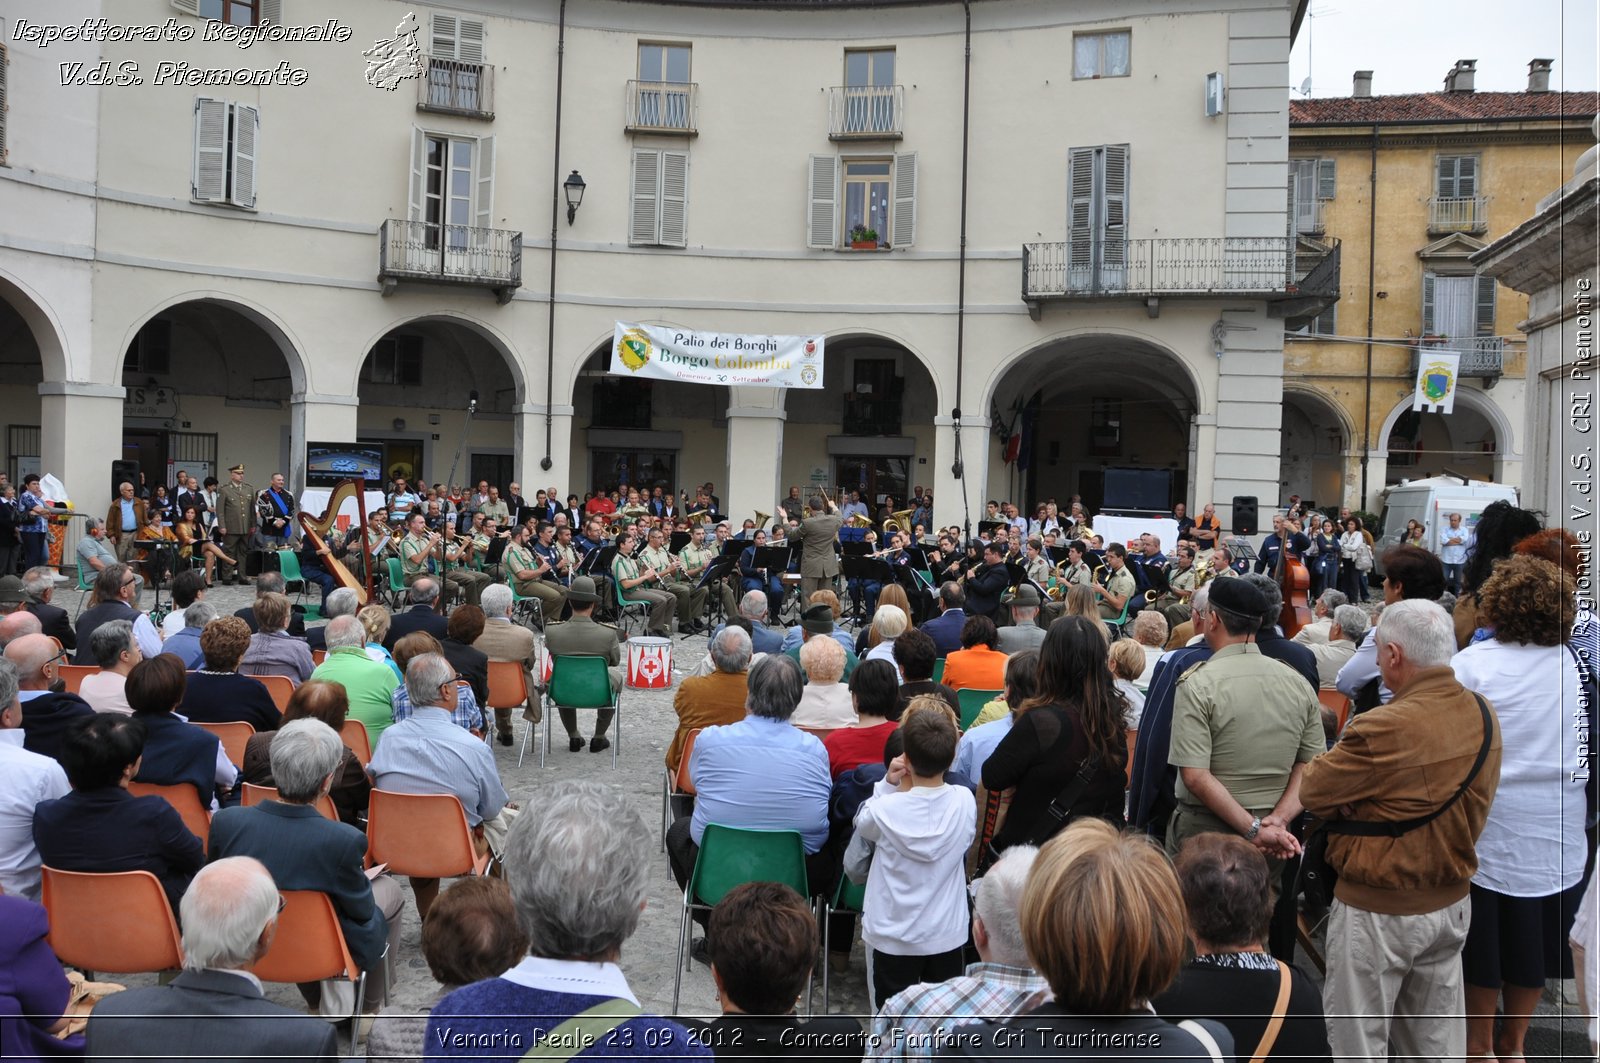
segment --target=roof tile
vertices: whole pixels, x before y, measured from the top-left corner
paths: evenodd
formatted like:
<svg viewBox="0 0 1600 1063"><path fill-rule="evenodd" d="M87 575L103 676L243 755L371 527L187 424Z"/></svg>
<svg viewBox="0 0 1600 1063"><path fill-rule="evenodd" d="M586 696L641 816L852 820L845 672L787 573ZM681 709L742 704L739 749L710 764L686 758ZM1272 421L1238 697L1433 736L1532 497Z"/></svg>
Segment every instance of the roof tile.
<svg viewBox="0 0 1600 1063"><path fill-rule="evenodd" d="M1405 122L1468 122L1531 119L1554 119L1592 116L1600 111L1600 92L1490 92L1456 93L1432 92L1368 97L1347 97L1292 100L1290 104L1290 125L1295 126Z"/></svg>

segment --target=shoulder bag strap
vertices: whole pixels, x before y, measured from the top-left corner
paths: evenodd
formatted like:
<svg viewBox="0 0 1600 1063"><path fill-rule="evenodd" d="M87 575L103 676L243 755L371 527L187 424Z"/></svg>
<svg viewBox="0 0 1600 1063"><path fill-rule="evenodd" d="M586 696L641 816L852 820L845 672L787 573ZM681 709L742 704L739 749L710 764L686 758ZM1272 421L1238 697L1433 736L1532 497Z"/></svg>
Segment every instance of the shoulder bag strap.
<svg viewBox="0 0 1600 1063"><path fill-rule="evenodd" d="M1494 726L1487 704L1481 696L1473 691L1473 696L1480 710L1484 729L1484 736L1474 763L1466 777L1449 799L1436 809L1426 815L1402 821L1381 821L1337 820L1326 823L1327 832L1360 836L1384 836L1399 837L1431 822L1446 812L1463 796L1482 768L1491 748Z"/></svg>
<svg viewBox="0 0 1600 1063"><path fill-rule="evenodd" d="M1096 768L1101 762L1091 749L1085 756L1078 770L1069 782L1047 807L1045 820L1032 831L1028 844L1041 845L1058 831L1068 820L1075 805L1089 784Z"/></svg>
<svg viewBox="0 0 1600 1063"><path fill-rule="evenodd" d="M1251 1059L1251 1063L1262 1063L1268 1056L1275 1043L1285 1019L1291 991L1292 982L1290 968L1281 961L1277 961L1280 977L1277 995L1269 1021Z"/></svg>
<svg viewBox="0 0 1600 1063"><path fill-rule="evenodd" d="M1196 1039L1207 1053L1207 1057L1215 1063L1224 1063L1229 1057L1225 1056L1217 1042L1208 1030L1196 1020L1182 1020L1176 1025Z"/></svg>
<svg viewBox="0 0 1600 1063"><path fill-rule="evenodd" d="M546 1031L522 1057L522 1061L548 1061L554 1063L571 1059L597 1043L618 1027L639 1014L641 1009L631 1002L618 998L604 1001Z"/></svg>

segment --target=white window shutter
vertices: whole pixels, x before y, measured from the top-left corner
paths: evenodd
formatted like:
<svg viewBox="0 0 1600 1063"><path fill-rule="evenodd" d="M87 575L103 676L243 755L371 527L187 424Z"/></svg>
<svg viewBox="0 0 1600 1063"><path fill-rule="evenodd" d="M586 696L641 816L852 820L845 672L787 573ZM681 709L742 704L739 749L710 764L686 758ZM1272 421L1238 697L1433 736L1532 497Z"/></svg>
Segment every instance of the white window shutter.
<svg viewBox="0 0 1600 1063"><path fill-rule="evenodd" d="M1088 269L1092 260L1092 235L1095 220L1091 216L1093 196L1095 148L1072 148L1069 153L1068 191L1069 195L1068 236L1068 268Z"/></svg>
<svg viewBox="0 0 1600 1063"><path fill-rule="evenodd" d="M633 152L629 231L629 244L634 245L652 245L660 242L660 223L661 152L656 150L637 149Z"/></svg>
<svg viewBox="0 0 1600 1063"><path fill-rule="evenodd" d="M233 133L232 176L230 201L236 206L254 208L256 201L256 183L258 153L259 113L257 108L243 104L233 104Z"/></svg>
<svg viewBox="0 0 1600 1063"><path fill-rule="evenodd" d="M889 244L895 248L907 248L914 245L916 228L917 170L917 152L896 154L894 162L893 209Z"/></svg>
<svg viewBox="0 0 1600 1063"><path fill-rule="evenodd" d="M1103 262L1109 266L1122 266L1126 260L1127 220L1127 205L1129 181L1129 145L1107 145L1104 149L1104 209Z"/></svg>
<svg viewBox="0 0 1600 1063"><path fill-rule="evenodd" d="M427 137L421 129L414 126L412 133L410 170L408 193L408 218L413 221L425 221L426 165Z"/></svg>
<svg viewBox="0 0 1600 1063"><path fill-rule="evenodd" d="M1440 157L1437 161L1436 167L1437 173L1437 195L1442 198L1451 198L1456 196L1455 161L1453 157Z"/></svg>
<svg viewBox="0 0 1600 1063"><path fill-rule="evenodd" d="M1336 188L1336 160L1331 158L1322 158L1317 161L1317 197L1324 200L1331 200L1335 198Z"/></svg>
<svg viewBox="0 0 1600 1063"><path fill-rule="evenodd" d="M205 202L223 202L226 198L226 177L228 166L228 152L227 129L229 106L225 101L200 97L196 102L196 115L192 187L192 198Z"/></svg>
<svg viewBox="0 0 1600 1063"><path fill-rule="evenodd" d="M283 0L260 0L258 22L269 22L275 25L283 25Z"/></svg>
<svg viewBox="0 0 1600 1063"><path fill-rule="evenodd" d="M495 157L495 136L479 138L475 157L476 181L475 225L480 228L493 228L493 196Z"/></svg>
<svg viewBox="0 0 1600 1063"><path fill-rule="evenodd" d="M1425 272L1423 277L1422 300L1422 331L1424 335L1432 334L1434 330L1435 306L1435 275L1431 272Z"/></svg>
<svg viewBox="0 0 1600 1063"><path fill-rule="evenodd" d="M807 225L808 231L808 247L818 249L836 249L839 243L838 220L838 181L839 158L832 155L811 155L809 164Z"/></svg>
<svg viewBox="0 0 1600 1063"><path fill-rule="evenodd" d="M457 25L457 47L456 58L464 62L481 63L484 58L485 24L478 20L459 18Z"/></svg>
<svg viewBox="0 0 1600 1063"><path fill-rule="evenodd" d="M182 13L193 16L199 17L200 13L200 0L169 0L170 6L174 9Z"/></svg>
<svg viewBox="0 0 1600 1063"><path fill-rule="evenodd" d="M430 50L431 56L444 59L456 59L458 46L458 19L454 16L435 13L431 17Z"/></svg>
<svg viewBox="0 0 1600 1063"><path fill-rule="evenodd" d="M686 242L687 174L689 158L686 152L664 151L662 155L661 169L659 243L665 246L684 247Z"/></svg>
<svg viewBox="0 0 1600 1063"><path fill-rule="evenodd" d="M1477 183L1477 156L1461 156L1457 161L1456 195L1463 198L1475 196Z"/></svg>

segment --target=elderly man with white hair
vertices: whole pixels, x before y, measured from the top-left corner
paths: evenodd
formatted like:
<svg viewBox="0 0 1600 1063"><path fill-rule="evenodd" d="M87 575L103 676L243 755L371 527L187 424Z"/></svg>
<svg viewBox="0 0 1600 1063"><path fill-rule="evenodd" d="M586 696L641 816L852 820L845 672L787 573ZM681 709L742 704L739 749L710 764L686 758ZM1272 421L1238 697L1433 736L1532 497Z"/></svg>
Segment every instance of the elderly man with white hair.
<svg viewBox="0 0 1600 1063"><path fill-rule="evenodd" d="M484 588L479 603L485 615L485 628L472 645L486 655L489 661L511 662L521 664L528 697L523 716L529 723L536 724L542 721L541 700L536 687L535 675L538 665L536 640L531 629L510 620L510 614L513 604L513 592L507 584L497 583ZM496 727L501 745L510 745L512 741L511 707L494 709Z"/></svg>
<svg viewBox="0 0 1600 1063"><path fill-rule="evenodd" d="M1316 659L1321 689L1337 689L1337 678L1340 670L1354 655L1359 645L1364 639L1370 624L1366 611L1358 606L1345 604L1334 608L1326 642L1304 642Z"/></svg>
<svg viewBox="0 0 1600 1063"><path fill-rule="evenodd" d="M181 613L181 627L167 637L163 645L163 652L177 656L184 662L186 670L197 670L204 667L205 659L201 641L201 637L206 626L219 615L214 605L202 599L197 599Z"/></svg>
<svg viewBox="0 0 1600 1063"><path fill-rule="evenodd" d="M260 861L246 857L221 858L200 870L187 889L180 906L184 970L168 984L130 989L103 999L94 1010L87 1029L87 1054L93 1059L194 1058L274 1058L331 1061L338 1057L336 1031L329 1023L265 1000L260 980L248 970L269 950L276 932L282 900L278 885Z"/></svg>
<svg viewBox="0 0 1600 1063"><path fill-rule="evenodd" d="M331 899L352 956L368 976L369 1010L375 1012L386 996L398 952L403 892L387 873L369 878L363 867L368 838L357 828L323 817L314 805L343 770L344 746L337 733L319 720L303 717L280 727L271 745L270 764L280 797L253 806L224 808L213 817L208 850L211 860L233 856L251 856L264 863L280 889L321 891ZM342 1018L353 1011L353 988L344 978L321 982L320 994L301 988L326 1018Z"/></svg>
<svg viewBox="0 0 1600 1063"><path fill-rule="evenodd" d="M326 595L323 601L322 612L328 623L339 616L355 616L359 610L360 602L356 590L348 587L339 587ZM305 628L305 639L308 647L312 650L327 650L326 639L327 623L317 627Z"/></svg>
<svg viewBox="0 0 1600 1063"><path fill-rule="evenodd" d="M1313 622L1304 626L1297 632L1292 641L1308 646L1327 642L1333 622L1333 615L1339 607L1349 604L1349 599L1342 591L1330 588L1325 590L1317 597L1312 606Z"/></svg>
<svg viewBox="0 0 1600 1063"><path fill-rule="evenodd" d="M38 617L24 609L0 616L0 648L25 635L43 633L43 626Z"/></svg>
<svg viewBox="0 0 1600 1063"><path fill-rule="evenodd" d="M508 824L502 813L508 806L508 796L501 782L490 747L456 724L452 717L458 698L456 670L442 654L424 653L410 660L406 670L406 688L413 712L389 728L367 767L376 789L409 794L453 794L460 802L476 841L497 853L503 849ZM439 879L411 878L420 918L425 918L438 891Z"/></svg>
<svg viewBox="0 0 1600 1063"><path fill-rule="evenodd" d="M363 723L372 746L376 748L383 732L392 722L393 694L399 683L390 665L369 655L366 649L367 633L357 616L340 616L326 625L327 657L312 672L311 679L335 682L344 687L349 699L349 717Z"/></svg>
<svg viewBox="0 0 1600 1063"><path fill-rule="evenodd" d="M1029 961L1022 939L1019 910L1024 887L1038 850L1030 845L1010 846L983 877L973 882L975 902L971 918L972 937L980 961L967 966L963 975L938 983L921 983L890 997L874 1017L866 1058L872 1060L932 1060L947 1035L956 1027L980 1020L999 1021L1026 1012L1049 998L1049 986Z"/></svg>
<svg viewBox="0 0 1600 1063"><path fill-rule="evenodd" d="M55 570L46 565L30 568L23 574L22 581L27 600L26 609L40 620L44 633L58 639L66 650L75 649L75 633L67 611L51 604L57 575Z"/></svg>

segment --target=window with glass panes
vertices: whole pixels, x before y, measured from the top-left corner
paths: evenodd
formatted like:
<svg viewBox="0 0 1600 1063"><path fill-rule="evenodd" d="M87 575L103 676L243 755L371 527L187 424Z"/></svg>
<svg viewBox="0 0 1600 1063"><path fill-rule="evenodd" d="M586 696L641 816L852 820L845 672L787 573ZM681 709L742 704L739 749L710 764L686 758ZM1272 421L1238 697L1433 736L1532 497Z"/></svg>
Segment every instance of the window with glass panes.
<svg viewBox="0 0 1600 1063"><path fill-rule="evenodd" d="M1091 79L1129 76L1131 63L1131 31L1075 34L1074 39L1073 74L1074 79Z"/></svg>
<svg viewBox="0 0 1600 1063"><path fill-rule="evenodd" d="M850 50L845 53L845 133L893 132L897 127L894 111L895 52L892 48L867 50Z"/></svg>
<svg viewBox="0 0 1600 1063"><path fill-rule="evenodd" d="M876 232L876 246L886 246L889 238L890 210L890 184L892 161L886 158L873 159L845 159L844 164L844 202L843 223L845 244L856 241L855 233L862 228Z"/></svg>
<svg viewBox="0 0 1600 1063"><path fill-rule="evenodd" d="M260 0L201 0L199 13L202 18L220 21L230 25L248 26L257 24L260 13Z"/></svg>
<svg viewBox="0 0 1600 1063"><path fill-rule="evenodd" d="M637 123L641 126L690 129L689 98L687 91L671 89L671 85L686 85L690 82L691 48L687 45L641 43L638 47L639 110Z"/></svg>

